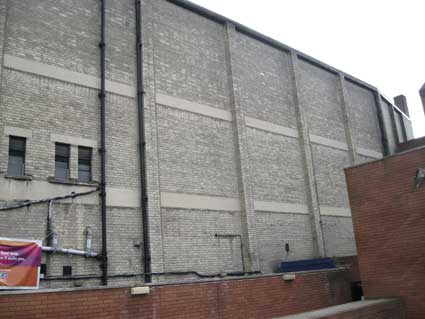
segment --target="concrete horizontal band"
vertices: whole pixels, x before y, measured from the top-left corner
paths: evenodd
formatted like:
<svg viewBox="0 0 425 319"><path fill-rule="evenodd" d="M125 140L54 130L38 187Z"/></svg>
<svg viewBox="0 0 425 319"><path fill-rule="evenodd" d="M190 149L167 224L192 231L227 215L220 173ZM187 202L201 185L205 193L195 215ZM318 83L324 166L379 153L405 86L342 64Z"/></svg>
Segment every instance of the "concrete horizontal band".
<svg viewBox="0 0 425 319"><path fill-rule="evenodd" d="M14 136L28 138L32 138L32 130L22 128L7 126L5 126L4 129L4 134L7 136Z"/></svg>
<svg viewBox="0 0 425 319"><path fill-rule="evenodd" d="M101 85L101 79L97 77L92 76L58 67L29 60L5 54L3 63L4 67L11 69L42 76L78 85L95 89L100 89ZM106 91L112 93L133 98L136 97L136 88L132 86L112 81L106 80Z"/></svg>
<svg viewBox="0 0 425 319"><path fill-rule="evenodd" d="M0 200L10 201L17 200L31 200L31 201L51 198L59 196L68 195L74 192L76 193L85 192L96 187L73 185L52 184L46 181L35 180L29 181L21 181L10 179L1 181L0 186ZM107 199L107 206L135 208L140 207L140 189L126 189L111 187L106 187ZM79 204L99 205L99 195L96 193L85 196L83 196L72 199L61 200L60 203L69 203L71 202Z"/></svg>
<svg viewBox="0 0 425 319"><path fill-rule="evenodd" d="M254 201L254 209L257 211L269 212L282 213L306 214L308 214L309 213L307 205L290 203L282 202L260 201Z"/></svg>
<svg viewBox="0 0 425 319"><path fill-rule="evenodd" d="M297 130L265 121L250 117L246 116L245 119L246 125L250 127L277 134L295 138L298 138L298 134Z"/></svg>
<svg viewBox="0 0 425 319"><path fill-rule="evenodd" d="M209 210L232 211L241 211L240 201L239 199L222 197L211 196L192 194L173 193L167 192L161 192L161 206L165 208L179 208L190 209Z"/></svg>
<svg viewBox="0 0 425 319"><path fill-rule="evenodd" d="M50 139L52 142L56 142L66 144L89 147L93 148L97 148L97 141L95 140L88 139L77 137L58 134L52 133L50 135Z"/></svg>
<svg viewBox="0 0 425 319"><path fill-rule="evenodd" d="M350 150L349 149L347 144L342 142L330 139L313 134L309 134L310 138L310 141L313 143L325 146L346 151Z"/></svg>
<svg viewBox="0 0 425 319"><path fill-rule="evenodd" d="M383 154L380 152L363 148L357 148L356 150L358 154L368 157L374 158L375 159L379 159L383 157Z"/></svg>
<svg viewBox="0 0 425 319"><path fill-rule="evenodd" d="M351 212L350 208L335 207L329 206L320 205L320 214L324 216L328 216L345 217L351 217Z"/></svg>
<svg viewBox="0 0 425 319"><path fill-rule="evenodd" d="M159 104L170 107L210 117L226 121L232 121L233 117L231 112L213 107L182 99L171 96L166 94L156 93L156 103Z"/></svg>

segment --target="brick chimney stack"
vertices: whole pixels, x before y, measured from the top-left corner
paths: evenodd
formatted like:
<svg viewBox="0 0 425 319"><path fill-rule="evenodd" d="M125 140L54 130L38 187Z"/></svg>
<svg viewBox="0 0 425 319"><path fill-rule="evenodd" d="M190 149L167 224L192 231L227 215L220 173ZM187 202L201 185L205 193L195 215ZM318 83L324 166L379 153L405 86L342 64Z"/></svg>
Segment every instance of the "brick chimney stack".
<svg viewBox="0 0 425 319"><path fill-rule="evenodd" d="M395 97L394 96L394 101L395 105L407 115L409 116L409 111L407 103L407 100L405 96L404 95L400 95Z"/></svg>

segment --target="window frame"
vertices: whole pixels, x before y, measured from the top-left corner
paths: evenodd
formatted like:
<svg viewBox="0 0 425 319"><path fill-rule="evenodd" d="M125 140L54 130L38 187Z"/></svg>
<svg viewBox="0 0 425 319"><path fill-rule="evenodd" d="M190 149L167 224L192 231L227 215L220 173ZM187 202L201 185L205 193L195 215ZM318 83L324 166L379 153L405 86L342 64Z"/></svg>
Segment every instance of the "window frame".
<svg viewBox="0 0 425 319"><path fill-rule="evenodd" d="M78 181L82 182L86 182L88 183L93 181L93 168L92 164L93 152L93 148L85 146L78 146ZM82 173L88 173L88 179L82 178ZM83 151L87 151L88 156L84 157L82 155ZM86 170L81 169L84 165L88 167L90 169Z"/></svg>
<svg viewBox="0 0 425 319"><path fill-rule="evenodd" d="M55 180L64 182L69 181L70 177L70 170L71 150L71 146L72 145L58 142L55 142L55 164L54 168L55 168L54 172L54 176ZM57 166L57 163L66 163L67 165L66 171L65 174L65 178L63 178L58 174L58 170L62 168ZM58 154L58 147L66 147L67 149L67 156L66 156L62 154ZM67 159L66 161L62 159Z"/></svg>
<svg viewBox="0 0 425 319"><path fill-rule="evenodd" d="M21 177L25 176L26 165L25 164L26 160L27 142L27 138L25 137L17 136L13 135L9 135L9 139L8 160L7 175L13 177ZM11 166L12 168L12 163L11 159L12 157L21 158L21 167L20 169L21 173L20 174L16 174L12 171ZM14 140L22 142L23 142L23 146L20 150L19 147L13 148L13 145L17 145L12 141Z"/></svg>

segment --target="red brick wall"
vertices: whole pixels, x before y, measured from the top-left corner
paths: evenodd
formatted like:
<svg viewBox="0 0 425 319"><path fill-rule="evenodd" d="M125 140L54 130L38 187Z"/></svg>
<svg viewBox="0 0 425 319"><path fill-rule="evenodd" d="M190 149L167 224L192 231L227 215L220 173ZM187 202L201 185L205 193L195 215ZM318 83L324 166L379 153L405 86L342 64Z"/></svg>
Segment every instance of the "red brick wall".
<svg viewBox="0 0 425 319"><path fill-rule="evenodd" d="M408 318L413 319L425 318L425 184L416 189L414 180L418 167L425 168L425 147L374 162L347 169L346 176L357 244L359 265L365 297L395 297L399 296L406 302Z"/></svg>
<svg viewBox="0 0 425 319"><path fill-rule="evenodd" d="M290 282L284 282L280 276L251 279L189 284L155 286L151 288L151 294L144 296L129 296L129 288L124 288L92 290L82 290L67 292L59 292L0 295L0 318L17 319L56 318L71 318L75 319L84 318L159 318L164 319L171 318L175 319L206 318L260 318L265 319L297 313L343 303L351 300L349 283L347 279L348 275L344 270L334 272L297 275L296 281Z"/></svg>

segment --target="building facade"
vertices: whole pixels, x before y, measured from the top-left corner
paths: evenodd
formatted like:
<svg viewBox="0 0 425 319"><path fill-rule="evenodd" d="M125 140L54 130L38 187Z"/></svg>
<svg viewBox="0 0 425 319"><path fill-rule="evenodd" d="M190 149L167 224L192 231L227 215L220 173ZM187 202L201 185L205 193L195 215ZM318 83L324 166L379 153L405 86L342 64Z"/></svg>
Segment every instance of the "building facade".
<svg viewBox="0 0 425 319"><path fill-rule="evenodd" d="M374 87L306 55L225 18L185 1L147 0L110 0L34 1L0 0L0 7L0 195L1 209L0 237L43 239L46 245L98 253L97 258L85 258L77 255L46 252L43 257L44 286L93 285L105 280L105 265L109 285L151 279L159 281L190 276L193 271L204 274L259 271L266 273L276 271L280 261L328 256L350 256L356 252L343 168L392 154L399 143L412 138L410 119ZM142 277L145 272L156 273L152 278ZM105 108L101 111L102 96ZM103 217L102 202L106 208Z"/></svg>

